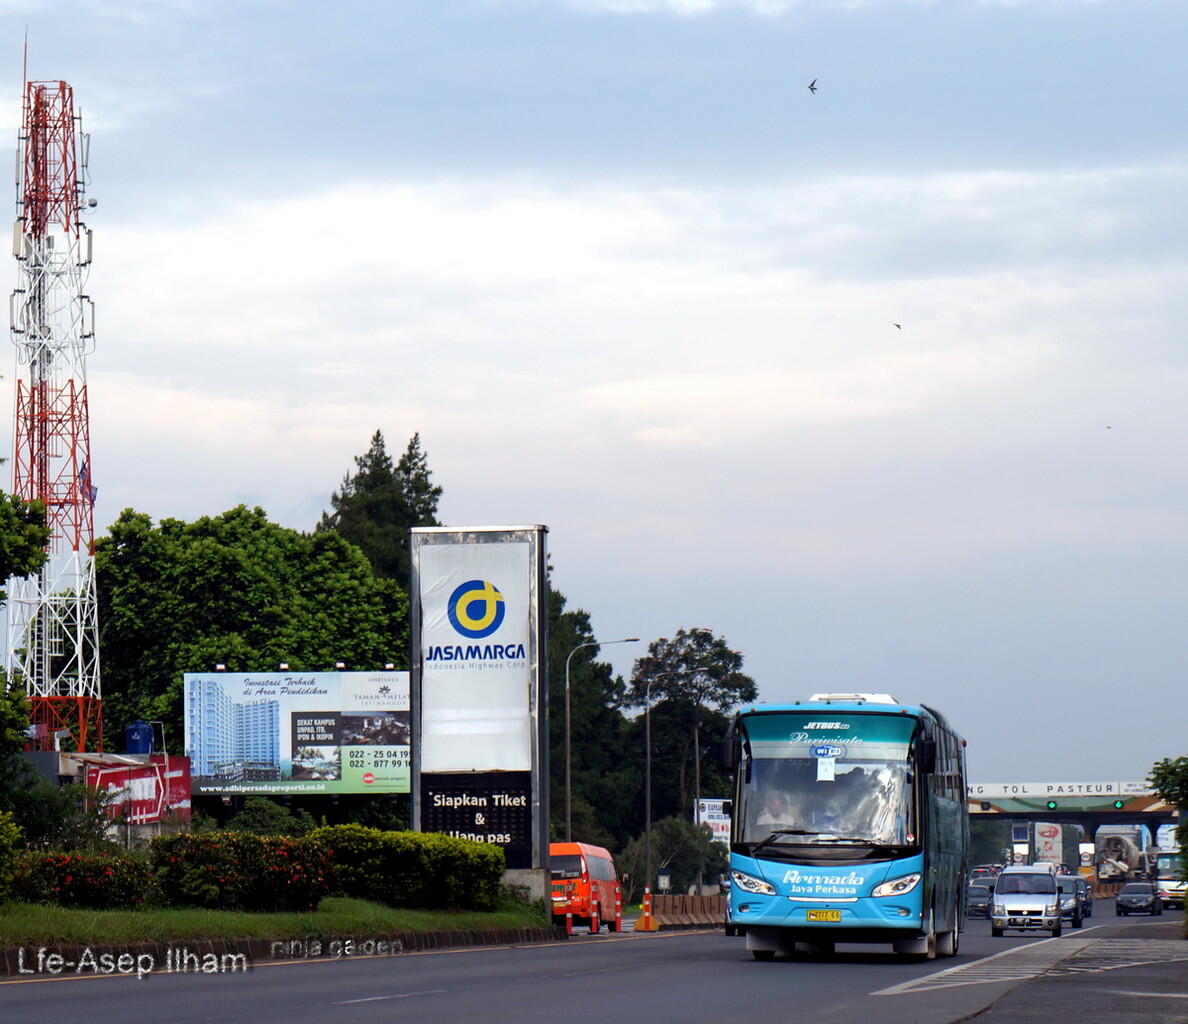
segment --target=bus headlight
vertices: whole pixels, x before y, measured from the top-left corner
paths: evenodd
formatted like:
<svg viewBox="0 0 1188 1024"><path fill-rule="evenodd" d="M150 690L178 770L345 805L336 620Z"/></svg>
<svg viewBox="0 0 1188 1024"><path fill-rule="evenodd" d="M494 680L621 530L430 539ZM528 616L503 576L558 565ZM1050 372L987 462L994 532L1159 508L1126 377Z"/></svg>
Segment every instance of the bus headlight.
<svg viewBox="0 0 1188 1024"><path fill-rule="evenodd" d="M1006 917L1006 912L1005 905L995 904L993 907L992 913L994 917Z"/></svg>
<svg viewBox="0 0 1188 1024"><path fill-rule="evenodd" d="M775 895L776 891L772 885L756 877L734 870L731 874L732 883L743 891L756 894Z"/></svg>
<svg viewBox="0 0 1188 1024"><path fill-rule="evenodd" d="M878 885L872 890L871 897L878 897L901 896L913 890L921 880L921 874L913 873Z"/></svg>
<svg viewBox="0 0 1188 1024"><path fill-rule="evenodd" d="M1045 914L1049 916L1053 916L1057 914L1058 910L1057 904L1050 904L1045 907Z"/></svg>

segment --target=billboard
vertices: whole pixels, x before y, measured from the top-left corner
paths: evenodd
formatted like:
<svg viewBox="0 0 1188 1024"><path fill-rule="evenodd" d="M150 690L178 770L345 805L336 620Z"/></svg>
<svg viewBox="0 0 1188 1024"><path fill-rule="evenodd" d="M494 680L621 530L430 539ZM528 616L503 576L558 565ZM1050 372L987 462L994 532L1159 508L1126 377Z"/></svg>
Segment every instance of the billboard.
<svg viewBox="0 0 1188 1024"><path fill-rule="evenodd" d="M410 789L410 717L408 672L358 672L335 671L315 673L187 673L184 677L185 751L191 762L192 790L194 794L300 794L407 793Z"/></svg>
<svg viewBox="0 0 1188 1024"><path fill-rule="evenodd" d="M521 527L415 528L411 531L413 650L412 706L415 741L412 776L414 827L503 846L509 868L543 867L547 846L547 685L543 669L547 616L540 607L545 590L544 526Z"/></svg>
<svg viewBox="0 0 1188 1024"><path fill-rule="evenodd" d="M1037 822L1034 826L1035 836L1034 835L1035 862L1059 864L1063 862L1063 830L1061 825L1054 823Z"/></svg>
<svg viewBox="0 0 1188 1024"><path fill-rule="evenodd" d="M724 799L711 799L703 798L694 802L694 822L700 825L706 825L710 827L713 839L728 845L730 841L731 818L733 801Z"/></svg>
<svg viewBox="0 0 1188 1024"><path fill-rule="evenodd" d="M88 762L85 767L85 782L88 787L110 793L113 798L107 809L109 816L135 825L191 820L191 780L188 760L183 757L151 754L146 762L135 764L119 764Z"/></svg>

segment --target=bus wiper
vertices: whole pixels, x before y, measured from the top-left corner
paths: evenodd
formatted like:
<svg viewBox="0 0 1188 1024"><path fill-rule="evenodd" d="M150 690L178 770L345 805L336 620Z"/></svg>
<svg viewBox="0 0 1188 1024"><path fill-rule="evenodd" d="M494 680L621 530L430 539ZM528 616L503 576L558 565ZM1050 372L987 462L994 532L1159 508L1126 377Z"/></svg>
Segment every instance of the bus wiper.
<svg viewBox="0 0 1188 1024"><path fill-rule="evenodd" d="M839 836L829 833L817 833L818 837L817 843L860 843L868 845L880 845L865 837L847 837Z"/></svg>
<svg viewBox="0 0 1188 1024"><path fill-rule="evenodd" d="M764 839L751 847L753 853L771 843L781 836L792 835L817 836L823 834L812 830L796 829L780 829L772 832Z"/></svg>

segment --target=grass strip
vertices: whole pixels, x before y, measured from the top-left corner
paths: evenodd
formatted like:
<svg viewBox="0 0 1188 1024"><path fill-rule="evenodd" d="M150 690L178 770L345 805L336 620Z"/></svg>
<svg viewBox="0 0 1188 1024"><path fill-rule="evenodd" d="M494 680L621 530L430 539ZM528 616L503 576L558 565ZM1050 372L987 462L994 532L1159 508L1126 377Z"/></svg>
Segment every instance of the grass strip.
<svg viewBox="0 0 1188 1024"><path fill-rule="evenodd" d="M0 946L72 944L121 944L141 942L237 938L295 939L327 938L337 936L375 936L409 932L441 932L548 926L547 913L536 907L510 901L494 912L460 912L396 909L380 904L352 898L325 898L316 911L308 913L257 913L196 909L150 908L131 911L71 909L52 906L10 903L0 906Z"/></svg>

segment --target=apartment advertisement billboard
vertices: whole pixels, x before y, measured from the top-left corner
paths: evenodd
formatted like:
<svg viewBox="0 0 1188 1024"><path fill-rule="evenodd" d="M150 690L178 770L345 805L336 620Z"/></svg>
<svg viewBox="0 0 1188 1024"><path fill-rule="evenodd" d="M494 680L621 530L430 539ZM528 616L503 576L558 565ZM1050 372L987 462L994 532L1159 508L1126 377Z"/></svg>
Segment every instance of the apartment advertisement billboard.
<svg viewBox="0 0 1188 1024"><path fill-rule="evenodd" d="M412 778L414 827L503 846L509 868L541 867L547 846L547 745L544 739L547 700L541 653L547 649L541 599L544 588L544 527L413 528L412 532L413 662L412 699L415 744Z"/></svg>
<svg viewBox="0 0 1188 1024"><path fill-rule="evenodd" d="M191 763L192 791L196 794L300 794L407 793L410 789L410 730L409 677L407 672L186 673L184 677L185 749Z"/></svg>

